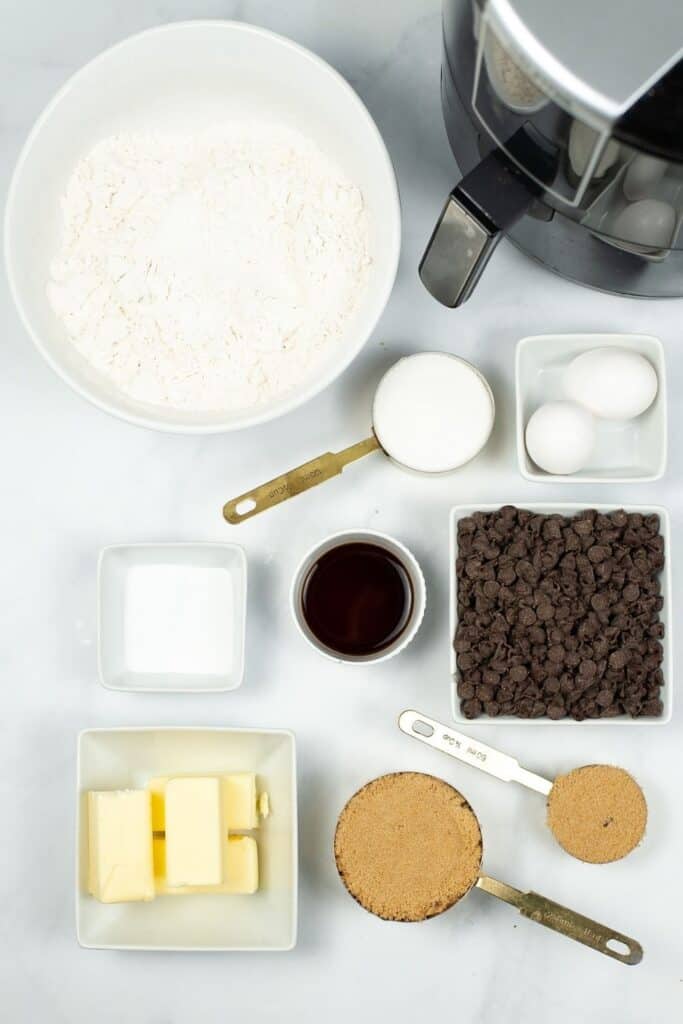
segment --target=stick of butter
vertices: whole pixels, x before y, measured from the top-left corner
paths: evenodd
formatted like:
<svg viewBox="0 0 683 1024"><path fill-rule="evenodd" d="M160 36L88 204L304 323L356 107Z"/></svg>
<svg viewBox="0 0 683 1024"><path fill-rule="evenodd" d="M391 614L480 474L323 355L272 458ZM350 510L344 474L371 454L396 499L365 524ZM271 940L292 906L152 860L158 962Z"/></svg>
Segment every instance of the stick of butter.
<svg viewBox="0 0 683 1024"><path fill-rule="evenodd" d="M256 787L256 775L252 772L243 772L222 776L223 813L229 830L248 830L258 828L259 822Z"/></svg>
<svg viewBox="0 0 683 1024"><path fill-rule="evenodd" d="M160 836L155 836L153 841L155 882L157 894L164 895L189 895L201 893L228 894L252 894L257 891L259 885L258 850L256 841L251 836L231 836L223 840L223 881L218 885L208 885L172 887L168 885L166 862L166 840Z"/></svg>
<svg viewBox="0 0 683 1024"><path fill-rule="evenodd" d="M222 852L224 830L222 815L220 779L202 777L169 779L165 789L166 871L168 885L173 887L220 884L223 879Z"/></svg>
<svg viewBox="0 0 683 1024"><path fill-rule="evenodd" d="M257 785L255 772L241 772L221 776L223 815L223 825L226 831L238 831L259 828L259 816L267 817L269 810L267 793L263 793L257 798ZM169 780L168 775L151 779L146 785L152 796L152 822L154 832L164 832L166 828L165 793Z"/></svg>
<svg viewBox="0 0 683 1024"><path fill-rule="evenodd" d="M155 895L153 864L151 804L149 791L90 791L88 797L89 875L88 887L91 894L102 903L111 903L153 899Z"/></svg>

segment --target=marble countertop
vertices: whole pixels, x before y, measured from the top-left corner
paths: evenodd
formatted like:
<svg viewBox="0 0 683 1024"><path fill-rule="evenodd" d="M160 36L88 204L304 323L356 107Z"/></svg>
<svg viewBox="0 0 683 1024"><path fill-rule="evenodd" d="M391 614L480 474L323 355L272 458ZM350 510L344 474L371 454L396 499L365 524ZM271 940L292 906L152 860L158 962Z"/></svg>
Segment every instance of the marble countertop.
<svg viewBox="0 0 683 1024"><path fill-rule="evenodd" d="M531 792L496 782L407 740L396 728L397 712L409 706L449 719L447 510L456 502L555 500L661 503L672 509L675 609L683 608L683 449L675 442L683 425L681 328L683 303L632 300L591 292L556 278L503 242L471 301L455 314L441 308L421 289L416 270L422 247L456 175L439 108L440 21L438 0L378 0L374 3L254 0L142 0L104 4L75 0L26 0L5 6L0 54L5 73L0 131L0 180L4 190L20 145L37 113L70 73L105 47L143 27L187 17L236 17L275 29L316 50L349 78L378 122L396 165L405 219L402 258L394 294L371 343L335 385L287 418L237 435L196 438L146 432L104 415L66 388L37 354L19 323L3 280L0 284L2 327L0 402L4 420L2 527L0 802L3 838L0 847L0 1000L7 1023L116 1024L219 1024L236 1016L249 1022L452 1019L472 1024L517 1024L519 1020L627 1024L679 1018L683 1011L683 907L682 714L662 728L472 727L472 733L516 755L528 767L549 775L598 759L634 770L649 797L650 824L645 843L629 859L608 867L584 866L561 853L543 826L543 802ZM297 733L300 771L300 932L295 952L276 955L129 954L79 949L73 912L73 838L76 732L84 727L129 724L217 724L288 727ZM629 970L520 918L513 910L476 891L454 910L420 927L388 924L363 913L339 886L330 849L334 823L345 799L367 779L395 768L434 771L462 787L483 821L486 871L522 888L533 888L639 939L645 948L644 964ZM633 331L660 335L668 353L672 445L668 475L656 485L570 488L530 484L518 476L514 452L512 371L514 344L524 334L577 330ZM135 695L105 691L96 681L95 570L99 548L115 542L227 540L245 545L250 574L246 679L240 691L222 695ZM450 479L413 478L378 458L357 464L341 479L231 532L218 515L224 499L291 465L364 436L373 386L397 354L421 348L448 348L476 361L491 380L500 410L495 440L484 458ZM366 672L327 662L304 644L290 620L287 594L292 571L305 549L330 531L365 525L395 534L414 550L427 576L428 608L422 630L406 654Z"/></svg>

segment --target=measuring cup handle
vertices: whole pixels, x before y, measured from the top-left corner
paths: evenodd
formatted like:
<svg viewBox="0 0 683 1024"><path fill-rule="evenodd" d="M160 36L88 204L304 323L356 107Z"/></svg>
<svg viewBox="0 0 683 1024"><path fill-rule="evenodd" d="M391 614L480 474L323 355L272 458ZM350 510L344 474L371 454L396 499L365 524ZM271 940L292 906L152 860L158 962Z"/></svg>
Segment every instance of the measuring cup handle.
<svg viewBox="0 0 683 1024"><path fill-rule="evenodd" d="M522 915L535 922L589 947L626 965L635 965L641 962L644 950L637 941L534 892L523 892L487 876L482 875L476 883L477 887L517 908Z"/></svg>
<svg viewBox="0 0 683 1024"><path fill-rule="evenodd" d="M227 502L223 508L223 515L228 523L236 525L294 496L321 484L342 472L346 465L376 450L380 447L376 437L372 436L337 453L327 452Z"/></svg>
<svg viewBox="0 0 683 1024"><path fill-rule="evenodd" d="M453 729L412 709L402 712L398 720L399 728L406 734L442 752L503 781L515 781L545 795L549 793L553 784L538 775L520 767L516 759Z"/></svg>

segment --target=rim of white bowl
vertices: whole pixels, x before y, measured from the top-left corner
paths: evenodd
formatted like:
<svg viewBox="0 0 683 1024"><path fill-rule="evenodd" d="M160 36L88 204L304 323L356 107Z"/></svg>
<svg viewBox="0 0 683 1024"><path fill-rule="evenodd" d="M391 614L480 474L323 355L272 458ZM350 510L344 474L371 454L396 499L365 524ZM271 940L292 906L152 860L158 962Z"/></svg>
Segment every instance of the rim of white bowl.
<svg viewBox="0 0 683 1024"><path fill-rule="evenodd" d="M405 649L413 640L420 628L426 609L426 582L420 565L414 554L400 541L390 534L367 528L348 528L330 534L310 547L298 564L293 576L290 588L290 610L299 633L315 651L324 657L339 664L365 666L376 664L390 659ZM319 555L337 546L346 538L366 538L390 551L398 551L404 558L404 566L410 577L413 588L413 606L410 619L405 629L390 646L374 655L360 656L351 656L336 652L322 643L307 629L300 604L301 587L311 566Z"/></svg>
<svg viewBox="0 0 683 1024"><path fill-rule="evenodd" d="M359 354L371 336L391 296L399 264L401 245L401 208L396 173L384 140L374 119L360 96L343 75L330 64L311 50L278 33L249 23L228 19L207 19L186 19L152 27L133 34L101 51L70 75L48 102L34 122L21 148L11 177L6 199L3 232L4 257L9 290L23 326L39 352L51 368L73 391L104 412L134 425L162 432L195 435L226 433L266 423L283 415L304 404L321 392L342 374ZM10 237L15 195L19 179L38 135L61 101L77 84L82 75L98 62L142 37L209 27L239 32L265 38L294 52L334 80L356 105L359 115L366 123L374 138L386 172L386 185L393 210L391 230L387 227L386 235L393 234L393 257L388 261L386 276L377 292L375 307L370 316L367 330L358 335L359 340L339 363L308 385L303 391L284 399L276 411L257 410L236 422L190 423L161 422L154 415L123 410L114 403L96 395L49 352L33 325L28 312L19 295L13 264L13 249Z"/></svg>

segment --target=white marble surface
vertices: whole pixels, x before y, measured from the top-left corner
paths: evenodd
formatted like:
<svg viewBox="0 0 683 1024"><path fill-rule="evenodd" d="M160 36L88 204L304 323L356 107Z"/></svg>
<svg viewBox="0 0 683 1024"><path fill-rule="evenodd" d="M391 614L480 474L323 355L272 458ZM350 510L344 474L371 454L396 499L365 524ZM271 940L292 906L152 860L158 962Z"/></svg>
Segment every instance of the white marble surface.
<svg viewBox="0 0 683 1024"><path fill-rule="evenodd" d="M394 294L374 340L335 386L286 419L239 435L194 439L145 432L107 417L70 392L39 358L17 320L3 280L0 388L3 445L0 757L0 938L0 1005L7 1024L39 1022L180 1024L185 1021L312 1021L452 1019L474 1024L585 1020L624 1024L680 1019L683 1003L681 751L683 715L664 728L477 728L475 732L548 775L591 760L615 761L636 772L649 797L651 819L646 843L627 861L608 867L584 866L563 855L544 830L542 800L532 793L507 787L413 744L395 729L396 712L409 705L448 717L447 511L456 501L566 499L667 503L674 514L675 609L683 603L683 510L680 497L683 364L680 338L683 304L626 300L589 292L555 278L502 244L473 299L456 314L440 309L420 287L415 268L427 234L456 173L445 140L438 100L439 0L193 2L189 0L121 0L110 4L79 0L3 0L0 57L3 68L0 174L4 185L32 119L69 73L106 46L143 27L191 16L233 16L278 30L317 50L349 77L378 121L396 164L404 210L403 258ZM83 726L174 723L288 726L299 736L301 847L300 937L296 951L281 955L151 955L82 951L75 942L73 914L73 843L75 740ZM628 969L543 930L477 891L453 911L421 927L385 924L361 912L339 885L331 856L332 829L341 804L359 784L384 771L403 768L432 770L460 785L476 807L485 829L485 869L521 887L533 887L641 939L647 953L641 967ZM594 329L653 332L663 337L668 350L673 442L668 476L659 484L640 487L554 488L527 484L516 474L511 379L514 342L525 333ZM250 567L247 672L242 690L221 696L135 695L105 691L97 684L95 658L95 561L102 545L124 541L238 539L247 549ZM496 438L484 458L454 478L427 481L405 475L378 457L352 468L342 479L233 531L221 522L222 500L297 461L364 436L373 384L396 354L423 347L449 348L475 360L490 377L500 406ZM337 528L367 525L393 532L415 550L428 577L429 607L420 636L404 656L367 671L336 667L305 646L288 618L287 589L294 565L310 542Z"/></svg>

